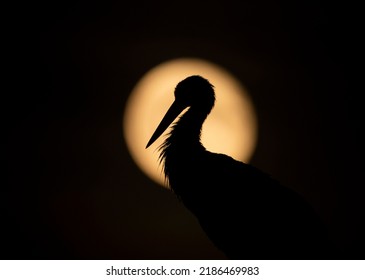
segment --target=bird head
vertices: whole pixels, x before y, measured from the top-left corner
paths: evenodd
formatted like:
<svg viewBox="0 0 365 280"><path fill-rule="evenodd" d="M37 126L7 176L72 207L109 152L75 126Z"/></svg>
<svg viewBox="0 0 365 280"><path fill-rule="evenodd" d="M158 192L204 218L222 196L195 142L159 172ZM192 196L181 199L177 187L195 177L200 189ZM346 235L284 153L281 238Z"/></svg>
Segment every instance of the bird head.
<svg viewBox="0 0 365 280"><path fill-rule="evenodd" d="M177 84L174 92L175 100L168 110L149 141L146 147L147 148L160 137L160 136L169 126L176 118L182 111L188 107L194 108L198 110L203 114L207 115L210 111L214 105L215 99L214 87L210 83L208 80L198 75L188 77Z"/></svg>

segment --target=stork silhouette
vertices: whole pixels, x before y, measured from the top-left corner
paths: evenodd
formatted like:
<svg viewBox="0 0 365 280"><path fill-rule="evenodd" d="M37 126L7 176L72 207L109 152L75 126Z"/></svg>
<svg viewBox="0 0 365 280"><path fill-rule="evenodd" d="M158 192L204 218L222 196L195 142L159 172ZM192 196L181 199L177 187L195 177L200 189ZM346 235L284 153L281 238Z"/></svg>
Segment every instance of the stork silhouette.
<svg viewBox="0 0 365 280"><path fill-rule="evenodd" d="M207 151L200 142L201 126L215 104L215 95L214 88L209 81L200 76L191 76L178 83L175 89L175 100L158 126L148 143L146 149L163 133L184 109L190 107L172 127L171 131L160 148L160 161L164 164L163 170L170 187L183 203L197 218L201 226L213 243L231 259L312 259L327 258L330 249L325 229L314 211L306 201L298 194L290 189L285 187L265 173L250 165L235 160L227 155L214 153Z"/></svg>

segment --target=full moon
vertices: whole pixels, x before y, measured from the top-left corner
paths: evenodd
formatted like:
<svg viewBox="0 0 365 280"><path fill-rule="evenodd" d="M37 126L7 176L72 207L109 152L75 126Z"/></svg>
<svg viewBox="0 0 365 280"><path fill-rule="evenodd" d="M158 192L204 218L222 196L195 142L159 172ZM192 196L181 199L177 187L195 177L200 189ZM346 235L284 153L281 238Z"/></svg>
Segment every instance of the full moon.
<svg viewBox="0 0 365 280"><path fill-rule="evenodd" d="M225 69L211 62L205 60L192 58L183 58L168 61L158 65L147 72L138 82L133 89L126 103L123 121L123 131L127 146L132 158L140 169L150 178L162 186L167 187L159 160L158 147L163 143L164 134L148 149L144 148L166 112L174 100L174 89L180 81L191 75L199 75L209 80L214 87L216 95L216 103L210 114L203 125L201 142L208 151L219 153L223 153L243 162L248 162L253 154L256 144L258 127L254 108L248 93L243 85ZM166 129L165 135L170 131Z"/></svg>

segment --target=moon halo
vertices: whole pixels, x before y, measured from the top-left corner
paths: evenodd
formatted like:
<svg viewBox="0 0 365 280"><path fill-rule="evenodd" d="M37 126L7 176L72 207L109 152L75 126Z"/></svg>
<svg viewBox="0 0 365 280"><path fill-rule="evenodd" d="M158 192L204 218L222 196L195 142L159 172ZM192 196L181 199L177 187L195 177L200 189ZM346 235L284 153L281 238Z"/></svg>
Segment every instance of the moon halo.
<svg viewBox="0 0 365 280"><path fill-rule="evenodd" d="M161 63L147 72L137 83L133 89L126 103L123 120L123 131L128 149L137 166L149 177L156 182L165 187L164 176L159 165L159 155L158 148L164 139L163 134L149 149L145 149L146 144L162 118L174 99L173 93L177 83L191 75L199 75L209 80L214 85L216 96L216 104L203 126L202 133L202 143L208 151L227 154L238 160L248 162L253 154L256 145L258 125L253 104L246 89L236 78L225 69L209 61L193 58L180 58Z"/></svg>

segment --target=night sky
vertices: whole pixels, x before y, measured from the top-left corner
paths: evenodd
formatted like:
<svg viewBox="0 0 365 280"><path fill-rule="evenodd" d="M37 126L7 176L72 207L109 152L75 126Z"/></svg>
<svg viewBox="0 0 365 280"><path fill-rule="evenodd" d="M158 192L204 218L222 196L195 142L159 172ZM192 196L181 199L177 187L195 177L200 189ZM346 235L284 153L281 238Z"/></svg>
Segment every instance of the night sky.
<svg viewBox="0 0 365 280"><path fill-rule="evenodd" d="M258 115L259 129L258 144L251 163L301 194L310 202L329 228L331 236L343 259L364 258L365 246L364 217L364 148L360 133L363 129L361 101L364 85L359 86L360 29L353 14L355 7L309 0L304 3L287 3L283 1L195 1L122 1L108 2L52 1L22 4L18 3L9 10L4 37L6 68L2 93L5 125L6 183L1 185L1 259L218 259L225 258L205 236L194 217L170 191L161 188L142 173L131 159L123 139L122 122L125 103L136 82L151 68L166 60L183 57L199 57L225 67L245 85L251 95Z"/></svg>

